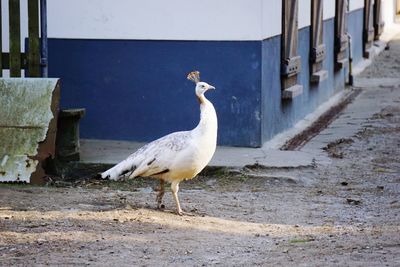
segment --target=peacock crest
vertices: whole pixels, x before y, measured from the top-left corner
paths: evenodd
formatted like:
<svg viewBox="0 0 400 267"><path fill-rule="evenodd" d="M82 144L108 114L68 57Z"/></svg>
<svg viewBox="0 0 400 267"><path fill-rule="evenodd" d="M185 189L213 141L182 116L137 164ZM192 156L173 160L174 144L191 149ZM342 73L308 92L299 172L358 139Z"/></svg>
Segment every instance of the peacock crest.
<svg viewBox="0 0 400 267"><path fill-rule="evenodd" d="M198 71L194 71L190 72L187 76L187 79L193 81L195 83L196 83L200 82L200 72Z"/></svg>

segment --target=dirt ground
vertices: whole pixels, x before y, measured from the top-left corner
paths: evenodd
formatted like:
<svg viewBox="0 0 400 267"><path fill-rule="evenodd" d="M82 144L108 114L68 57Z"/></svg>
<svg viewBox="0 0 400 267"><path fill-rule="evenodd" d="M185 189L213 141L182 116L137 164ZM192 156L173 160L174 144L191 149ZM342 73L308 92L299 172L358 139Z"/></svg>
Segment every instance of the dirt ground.
<svg viewBox="0 0 400 267"><path fill-rule="evenodd" d="M103 266L258 266L400 266L400 98L397 106L388 106L369 120L369 124L352 138L340 139L325 148L332 159L331 165L287 170L255 168L249 169L242 173L217 172L213 175L182 183L180 194L182 208L195 216L178 216L173 213L174 205L171 194L165 196L166 211L155 210L155 189L158 185L154 181L141 179L125 183L86 181L72 185L39 187L24 185L0 185L0 266L13 266L57 265L66 266L80 265ZM370 77L380 77L383 71L386 77L400 77L399 65L390 53L400 53L400 41L391 43L392 50L383 52L378 62L362 75Z"/></svg>

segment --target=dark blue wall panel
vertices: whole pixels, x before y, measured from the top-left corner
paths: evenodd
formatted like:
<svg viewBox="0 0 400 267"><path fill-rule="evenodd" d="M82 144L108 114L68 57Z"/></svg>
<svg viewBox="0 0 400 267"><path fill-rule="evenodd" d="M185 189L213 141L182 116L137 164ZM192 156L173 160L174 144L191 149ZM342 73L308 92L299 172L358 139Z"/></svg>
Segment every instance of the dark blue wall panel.
<svg viewBox="0 0 400 267"><path fill-rule="evenodd" d="M238 146L260 146L260 124L260 94L261 42L160 41L80 40L49 39L49 72L51 77L60 77L62 82L61 107L65 108L84 107L87 112L81 123L81 135L85 138L149 141L171 132L195 127L199 119L199 106L194 94L194 84L186 80L186 74L192 70L200 70L203 80L215 85L217 90L207 93L207 97L214 103L219 116L219 144Z"/></svg>

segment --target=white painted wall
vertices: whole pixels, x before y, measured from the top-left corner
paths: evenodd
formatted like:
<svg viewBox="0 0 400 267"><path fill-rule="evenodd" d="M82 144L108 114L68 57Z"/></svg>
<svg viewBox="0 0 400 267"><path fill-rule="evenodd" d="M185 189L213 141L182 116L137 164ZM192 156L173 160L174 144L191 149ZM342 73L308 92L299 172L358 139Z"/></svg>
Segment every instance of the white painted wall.
<svg viewBox="0 0 400 267"><path fill-rule="evenodd" d="M160 0L120 0L116 1L110 0L71 0L67 1L48 1L48 19L49 23L48 30L49 37L60 38L118 39L147 39L198 40L252 40L259 39L261 34L261 0L209 0L195 1L173 0L164 1Z"/></svg>
<svg viewBox="0 0 400 267"><path fill-rule="evenodd" d="M261 35L259 39L264 39L281 34L282 5L282 1L280 0L268 1L270 0L261 0L261 9L262 13L261 26Z"/></svg>
<svg viewBox="0 0 400 267"><path fill-rule="evenodd" d="M262 0L262 26L261 39L265 39L269 37L274 36L281 34L282 4L282 0L274 1L266 0ZM299 28L300 29L311 25L311 0L299 0L298 22ZM335 0L324 0L324 20L330 19L335 16Z"/></svg>
<svg viewBox="0 0 400 267"><path fill-rule="evenodd" d="M364 6L364 0L349 0L349 11L351 11L365 7Z"/></svg>
<svg viewBox="0 0 400 267"><path fill-rule="evenodd" d="M389 28L395 26L395 17L397 5L397 1L399 0L382 0L382 17L385 23L385 28ZM400 27L398 24L397 27Z"/></svg>
<svg viewBox="0 0 400 267"><path fill-rule="evenodd" d="M299 29L306 27L311 25L311 0L299 0L298 13L298 23Z"/></svg>
<svg viewBox="0 0 400 267"><path fill-rule="evenodd" d="M323 18L324 20L334 18L335 16L335 0L324 0L323 5L324 3Z"/></svg>
<svg viewBox="0 0 400 267"><path fill-rule="evenodd" d="M164 40L260 40L281 34L282 0L208 0L196 1L174 0L120 0L116 1L110 0L74 0L64 1L48 0L48 34L49 38L94 39L141 39ZM299 0L299 28L310 26L311 6L311 0ZM1 0L3 8L2 22L6 29L2 32L4 50L8 52L8 0ZM21 15L23 28L21 32L22 45L24 39L27 35L27 0L21 0ZM324 0L324 20L335 16L335 0ZM350 0L350 8L355 9L363 7L364 0Z"/></svg>

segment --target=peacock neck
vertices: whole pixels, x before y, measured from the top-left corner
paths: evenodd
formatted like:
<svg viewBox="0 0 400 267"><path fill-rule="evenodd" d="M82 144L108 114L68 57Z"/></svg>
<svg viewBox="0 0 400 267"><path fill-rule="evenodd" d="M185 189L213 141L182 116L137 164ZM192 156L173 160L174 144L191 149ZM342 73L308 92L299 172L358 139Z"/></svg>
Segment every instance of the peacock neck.
<svg viewBox="0 0 400 267"><path fill-rule="evenodd" d="M198 99L200 103L200 119L199 123L195 129L195 131L202 135L215 135L215 139L216 138L217 128L217 118L215 109L212 103L202 94L203 95L198 96Z"/></svg>

